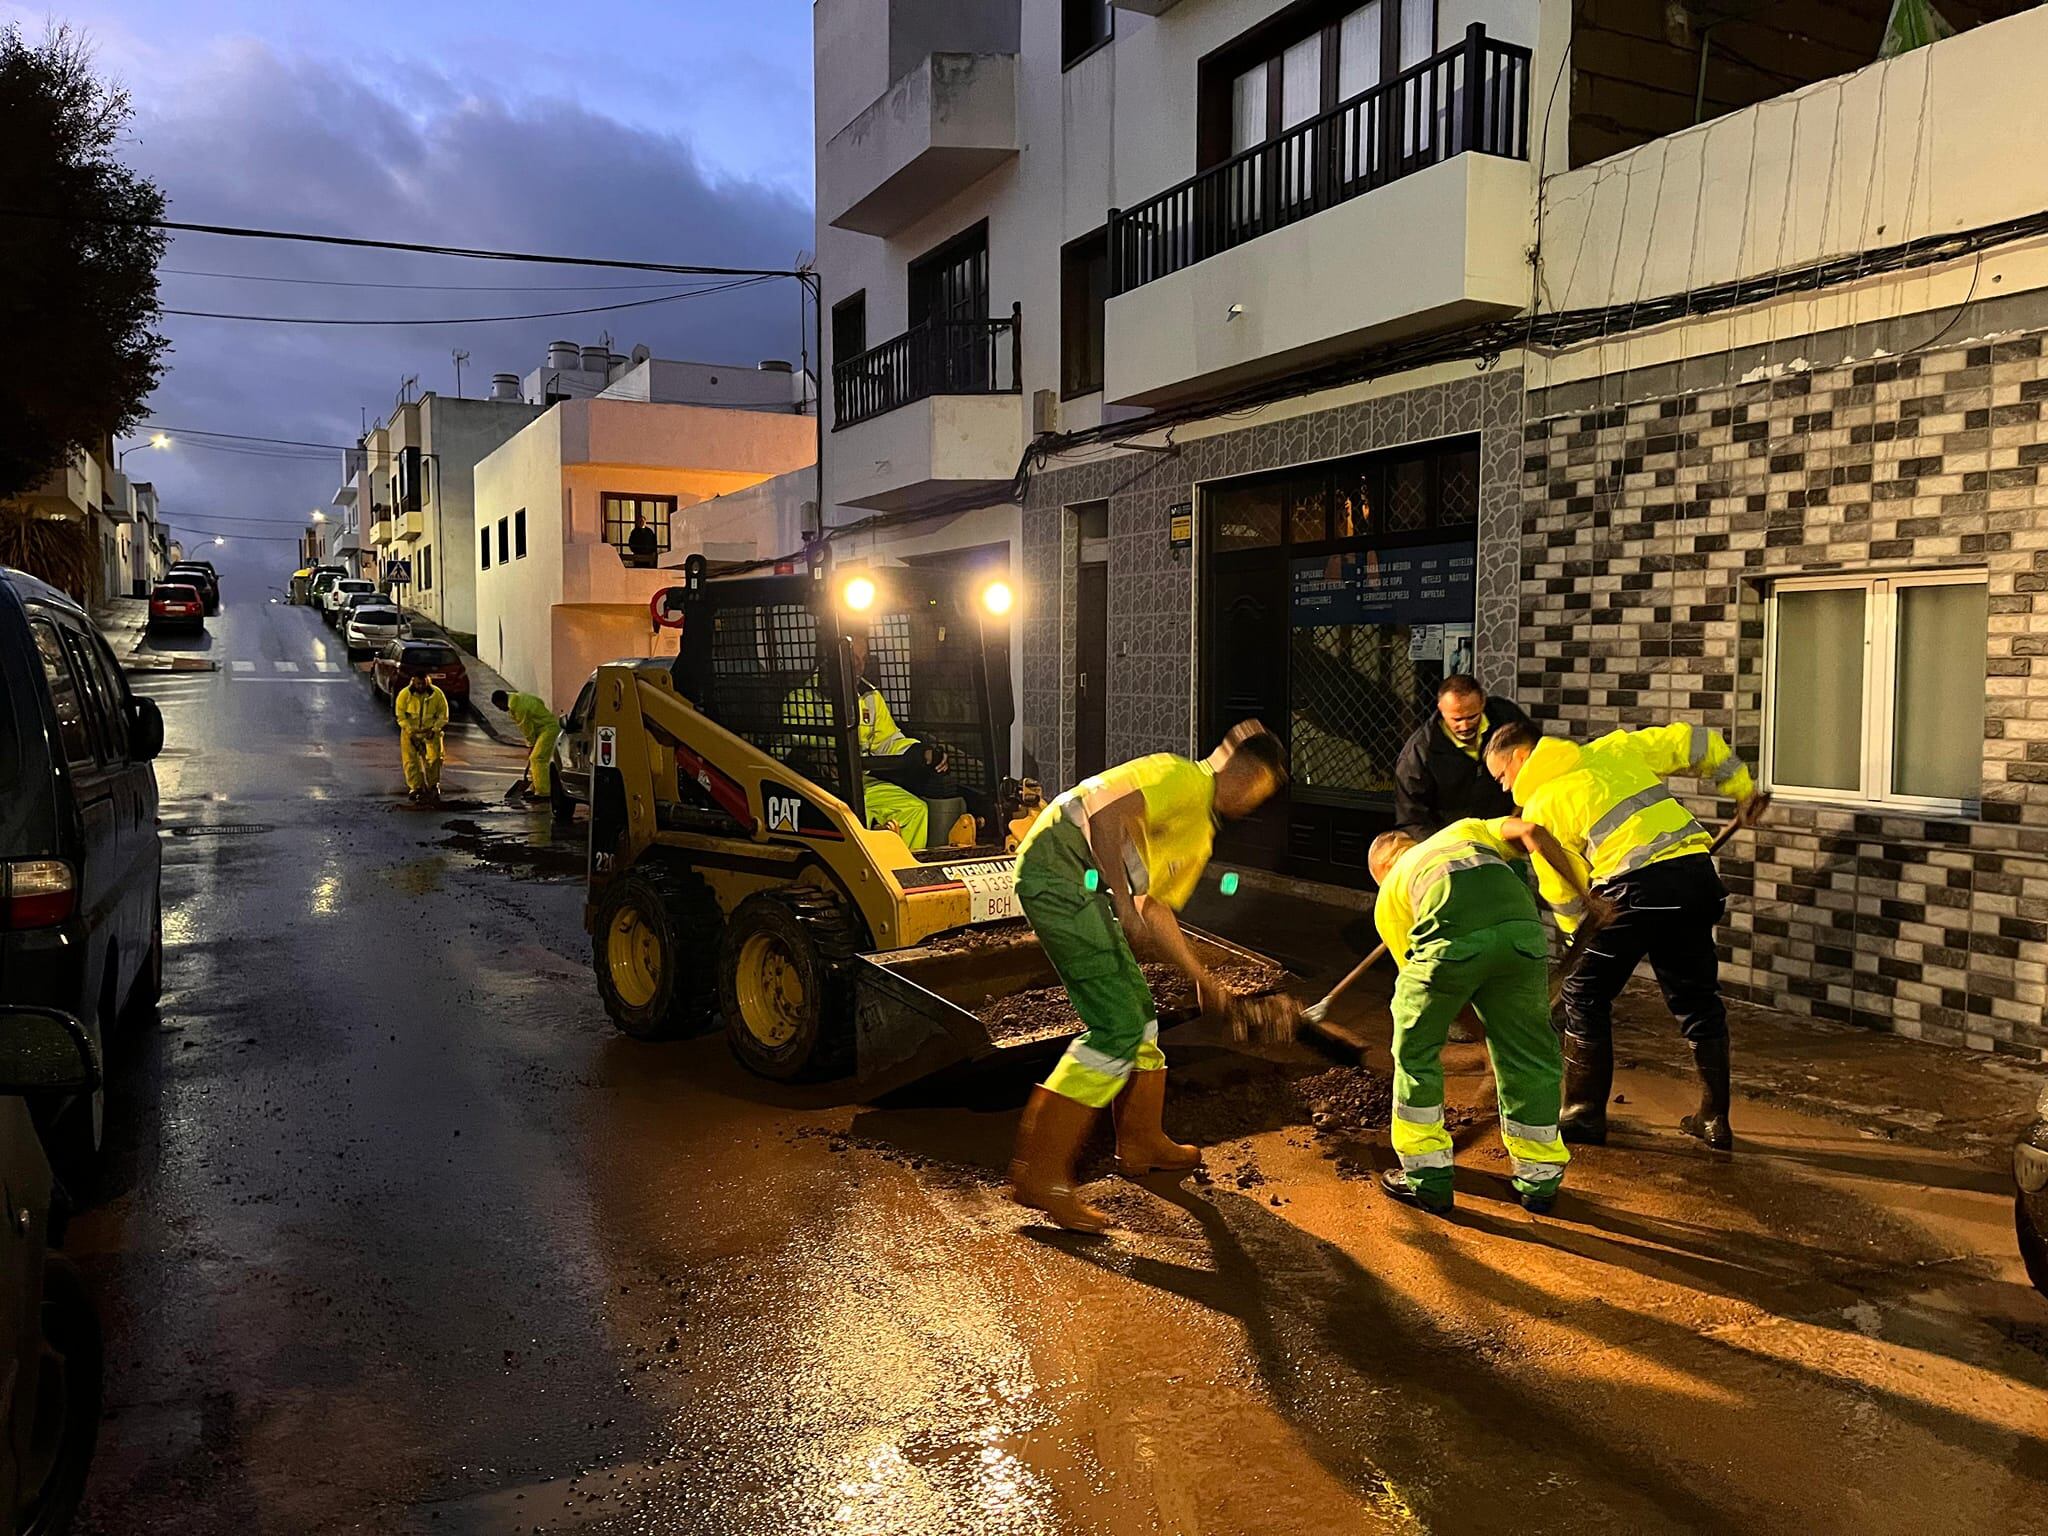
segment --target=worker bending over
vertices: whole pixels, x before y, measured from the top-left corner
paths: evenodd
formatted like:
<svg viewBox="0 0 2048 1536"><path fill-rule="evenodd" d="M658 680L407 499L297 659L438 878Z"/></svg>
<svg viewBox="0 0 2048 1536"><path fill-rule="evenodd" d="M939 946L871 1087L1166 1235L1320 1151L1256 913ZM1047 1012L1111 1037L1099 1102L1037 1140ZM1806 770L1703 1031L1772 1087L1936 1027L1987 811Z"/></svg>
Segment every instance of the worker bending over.
<svg viewBox="0 0 2048 1536"><path fill-rule="evenodd" d="M531 748L524 786L533 798L546 800L551 797L554 748L562 730L562 723L545 701L537 695L500 689L490 695L493 705L509 714Z"/></svg>
<svg viewBox="0 0 2048 1536"><path fill-rule="evenodd" d="M930 799L966 798L949 776L949 755L944 747L926 744L901 732L880 689L868 677L870 647L865 635L850 634L858 700L858 749L862 757L863 819L871 827L894 825L911 851L927 848L930 836ZM810 727L813 734L797 735L796 743L830 753L829 738L815 735L815 728L832 724L821 680L829 660L821 645L818 670L784 700L785 727ZM943 829L958 842L958 828Z"/></svg>
<svg viewBox="0 0 2048 1536"><path fill-rule="evenodd" d="M1419 842L1403 830L1381 835L1369 849L1369 870L1380 888L1374 909L1375 927L1400 968L1393 999L1395 1068L1390 1138L1401 1166L1380 1175L1385 1192L1438 1214L1453 1207L1453 1143L1445 1122L1442 1052L1453 1021L1469 1002L1482 1020L1497 1091L1502 1139L1511 1160L1513 1186L1526 1209L1546 1213L1555 1201L1569 1156L1558 1131L1563 1063L1549 1019L1548 942L1530 886L1514 862L1529 856L1573 890L1579 903L1601 905L1555 840L1538 825L1514 818L1466 818Z"/></svg>
<svg viewBox="0 0 2048 1536"><path fill-rule="evenodd" d="M449 704L443 691L424 673L415 673L395 698L395 713L400 732L402 765L409 799L438 799L443 756L443 735L449 719Z"/></svg>
<svg viewBox="0 0 2048 1536"><path fill-rule="evenodd" d="M1646 955L1691 1050L1702 1086L1698 1110L1680 1120L1682 1131L1724 1151L1731 1147L1728 1029L1719 989L1715 929L1725 910L1725 893L1711 860L1711 836L1663 783L1668 776L1688 772L1735 801L1747 822L1764 808L1748 768L1714 729L1679 723L1650 729L1615 731L1583 746L1540 734L1532 724L1509 725L1494 734L1486 754L1488 769L1514 797L1524 817L1545 827L1616 911L1564 986L1566 1086L1561 1126L1567 1142L1602 1144L1613 1074L1612 1003ZM1539 867L1542 888L1568 932L1581 916L1562 877Z"/></svg>
<svg viewBox="0 0 2048 1536"><path fill-rule="evenodd" d="M1176 966L1194 983L1205 1011L1226 1012L1233 995L1202 965L1176 919L1210 859L1218 819L1249 816L1286 782L1285 756L1279 740L1255 722L1244 722L1202 763L1163 753L1119 765L1070 789L1043 809L1019 847L1015 887L1020 903L1085 1027L1026 1106L1010 1171L1013 1198L1071 1229L1098 1233L1110 1224L1106 1214L1082 1201L1073 1187L1075 1157L1099 1110L1115 1101L1118 1169L1128 1174L1192 1169L1200 1162L1200 1149L1172 1141L1162 1130L1166 1062L1157 1044L1157 1009L1132 945Z"/></svg>

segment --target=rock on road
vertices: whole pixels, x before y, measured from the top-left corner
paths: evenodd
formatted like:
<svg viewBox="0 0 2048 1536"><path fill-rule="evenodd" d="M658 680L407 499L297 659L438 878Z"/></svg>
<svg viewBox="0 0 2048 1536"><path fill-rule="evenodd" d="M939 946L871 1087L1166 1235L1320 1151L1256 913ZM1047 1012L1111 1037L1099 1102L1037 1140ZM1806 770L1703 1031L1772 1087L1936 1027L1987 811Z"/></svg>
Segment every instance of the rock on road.
<svg viewBox="0 0 2048 1536"><path fill-rule="evenodd" d="M998 1181L1024 1082L924 1091L876 1108L748 1079L716 1038L638 1046L609 1030L589 976L576 848L499 799L521 756L465 725L449 741L449 810L406 808L386 712L310 610L232 599L206 644L221 670L138 677L163 706L168 992L159 1021L116 1042L104 1187L71 1235L108 1320L108 1415L82 1529L96 1534L585 1531L671 1533L1343 1532L2018 1531L2048 1527L2048 1309L2020 1285L1996 1162L1898 1144L1783 1108L1742 1106L1743 1153L1720 1161L1664 1133L1684 1097L1676 1081L1623 1074L1638 1133L1581 1156L1555 1219L1532 1220L1501 1197L1479 1126L1454 1224L1394 1208L1332 1162L1300 1116L1248 1115L1272 1073L1321 1071L1305 1053L1246 1056L1195 1029L1168 1036L1177 1073L1234 1139L1212 1153L1213 1183L1098 1186L1129 1229L1104 1243L1056 1235L1002 1200ZM1484 1079L1476 1047L1454 1061L1455 1095L1477 1104Z"/></svg>

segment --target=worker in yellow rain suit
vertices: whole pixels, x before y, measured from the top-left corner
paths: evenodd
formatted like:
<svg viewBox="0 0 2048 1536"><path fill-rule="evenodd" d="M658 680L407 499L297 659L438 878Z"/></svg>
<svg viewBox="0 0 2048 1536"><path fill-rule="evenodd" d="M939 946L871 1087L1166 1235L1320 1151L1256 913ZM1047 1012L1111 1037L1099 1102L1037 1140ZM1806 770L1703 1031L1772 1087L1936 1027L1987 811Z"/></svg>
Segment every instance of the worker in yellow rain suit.
<svg viewBox="0 0 2048 1536"><path fill-rule="evenodd" d="M1551 831L1591 886L1616 904L1615 916L1596 937L1564 989L1566 1086L1561 1126L1567 1142L1602 1144L1613 1075L1612 1003L1640 961L1647 957L1693 1054L1702 1087L1698 1110L1682 1119L1680 1129L1722 1151L1731 1148L1728 1029L1719 989L1715 929L1725 909L1725 892L1711 860L1712 837L1663 783L1671 775L1689 773L1736 802L1743 820L1752 822L1766 804L1747 767L1716 730L1686 723L1611 733L1583 746L1541 734L1525 721L1502 727L1487 744L1487 768L1514 797L1523 817ZM1539 867L1540 886L1567 932L1578 922L1574 892L1562 877Z"/></svg>
<svg viewBox="0 0 2048 1536"><path fill-rule="evenodd" d="M529 745L530 753L525 785L533 798L547 800L551 793L554 749L563 723L542 698L528 693L497 690L491 696L493 704L510 715Z"/></svg>
<svg viewBox="0 0 2048 1536"><path fill-rule="evenodd" d="M1454 1020L1469 1002L1482 1021L1499 1103L1501 1137L1510 1158L1513 1186L1523 1206L1538 1214L1552 1208L1569 1158L1558 1127L1563 1063L1549 1018L1548 943L1529 884L1514 862L1528 856L1575 891L1580 904L1605 911L1563 849L1541 826L1514 818L1464 818L1419 841L1406 831L1384 833L1369 849L1369 868L1380 889L1374 907L1375 926L1400 969L1393 1000L1395 1074L1390 1138L1401 1166L1380 1175L1385 1192L1440 1215L1453 1207L1453 1142L1445 1123L1442 1051Z"/></svg>
<svg viewBox="0 0 2048 1536"><path fill-rule="evenodd" d="M1286 782L1285 754L1279 740L1255 722L1244 722L1202 763L1162 753L1119 765L1066 791L1042 811L1019 847L1015 890L1028 920L1085 1027L1026 1106L1009 1172L1013 1198L1069 1229L1099 1233L1110 1224L1106 1214L1082 1200L1074 1187L1076 1157L1100 1109L1115 1103L1118 1170L1131 1174L1187 1171L1200 1163L1200 1149L1175 1142L1162 1130L1166 1060L1157 1045L1157 1008L1131 944L1179 968L1195 985L1206 1012L1226 1012L1232 995L1201 963L1174 915L1193 893L1211 855L1218 819L1249 816Z"/></svg>
<svg viewBox="0 0 2048 1536"><path fill-rule="evenodd" d="M443 735L449 719L449 706L445 694L424 674L415 674L396 696L395 713L401 736L402 764L409 798L416 801L426 798L437 798L443 758Z"/></svg>
<svg viewBox="0 0 2048 1536"><path fill-rule="evenodd" d="M930 807L912 785L934 791L933 798L945 798L958 792L940 780L950 766L945 748L928 745L901 732L881 691L865 677L870 655L865 638L857 634L851 636L859 706L858 749L863 760L863 818L870 827L895 826L911 851L924 850L930 838ZM820 670L785 698L783 724L797 732L792 743L830 754L830 737L816 734L818 729L832 727L831 712L818 682L825 660L821 657Z"/></svg>

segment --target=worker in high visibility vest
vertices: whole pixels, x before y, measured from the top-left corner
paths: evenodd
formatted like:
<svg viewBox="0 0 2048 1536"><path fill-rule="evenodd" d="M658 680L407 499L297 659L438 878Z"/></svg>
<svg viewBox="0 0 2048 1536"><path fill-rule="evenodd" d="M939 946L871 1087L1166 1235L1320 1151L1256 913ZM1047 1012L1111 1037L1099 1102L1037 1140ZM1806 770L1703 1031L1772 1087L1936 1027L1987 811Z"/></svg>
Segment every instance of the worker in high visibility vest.
<svg viewBox="0 0 2048 1536"><path fill-rule="evenodd" d="M1613 1069L1612 1002L1642 959L1647 957L1692 1053L1702 1086L1698 1109L1681 1120L1681 1130L1723 1151L1731 1148L1728 1029L1719 987L1715 929L1725 910L1725 892L1711 860L1712 837L1665 785L1665 778L1688 773L1734 801L1746 821L1764 808L1750 771L1716 730L1683 722L1644 730L1618 730L1584 745L1542 736L1530 723L1505 727L1487 744L1487 768L1514 797L1523 817L1546 827L1616 910L1564 987L1566 1085L1561 1124L1565 1141L1590 1144L1604 1143ZM1569 933L1583 916L1567 883L1539 865L1539 886Z"/></svg>
<svg viewBox="0 0 2048 1536"><path fill-rule="evenodd" d="M1009 1172L1013 1199L1070 1229L1097 1233L1110 1225L1108 1215L1084 1201L1075 1189L1075 1160L1099 1110L1114 1103L1118 1170L1127 1174L1188 1172L1200 1163L1199 1148L1171 1140L1162 1128L1167 1063L1157 1044L1157 1009L1132 944L1177 967L1194 984L1206 1012L1226 1013L1233 995L1201 962L1174 915L1190 897L1210 859L1219 819L1249 816L1286 783L1285 752L1278 739L1255 722L1243 722L1201 763L1164 753L1125 762L1066 791L1043 809L1018 849L1014 891L1085 1027L1025 1107Z"/></svg>
<svg viewBox="0 0 2048 1536"><path fill-rule="evenodd" d="M450 716L449 705L443 692L425 673L415 673L395 697L394 713L400 731L402 766L409 799L437 801L443 760L443 736Z"/></svg>
<svg viewBox="0 0 2048 1536"><path fill-rule="evenodd" d="M1405 830L1382 834L1369 849L1369 868L1378 887L1374 924L1400 969L1393 1000L1395 1075L1390 1133L1401 1167L1381 1174L1381 1188L1394 1197L1441 1215L1453 1207L1453 1142L1445 1123L1442 1054L1453 1021L1469 1002L1481 1018L1497 1091L1501 1137L1510 1158L1512 1184L1524 1208L1547 1213L1557 1197L1569 1157L1559 1127L1563 1063L1549 1019L1548 942L1530 886L1515 862L1528 858L1571 891L1580 907L1604 918L1606 904L1551 835L1533 821L1463 818L1419 842Z"/></svg>

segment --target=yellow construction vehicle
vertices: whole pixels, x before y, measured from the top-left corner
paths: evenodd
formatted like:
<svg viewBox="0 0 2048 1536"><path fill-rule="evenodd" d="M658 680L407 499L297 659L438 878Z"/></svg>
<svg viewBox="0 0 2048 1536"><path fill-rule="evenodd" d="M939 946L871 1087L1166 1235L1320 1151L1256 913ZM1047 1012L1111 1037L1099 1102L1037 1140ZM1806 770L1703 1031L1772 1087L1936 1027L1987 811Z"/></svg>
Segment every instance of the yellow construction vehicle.
<svg viewBox="0 0 2048 1536"><path fill-rule="evenodd" d="M1051 1043L1072 1029L995 1028L982 1017L1011 995L1058 985L1050 964L1020 920L1013 892L1015 834L1030 795L1004 775L1013 716L1006 642L985 616L1009 611L1008 589L903 566L835 574L823 550L803 573L713 581L699 556L661 603L683 616L679 656L666 676L640 662L600 667L592 707L590 846L585 916L600 993L615 1024L632 1037L657 1040L723 1022L731 1047L748 1068L775 1079L855 1075L881 1087L1002 1050ZM917 818L867 813L903 805L906 792L921 799L933 847L912 849L899 826ZM874 693L911 752L874 754ZM1217 965L1258 959L1204 935L1197 940ZM944 841L955 824L975 830L958 845ZM874 782L893 782L894 794L870 795Z"/></svg>

